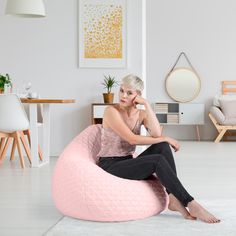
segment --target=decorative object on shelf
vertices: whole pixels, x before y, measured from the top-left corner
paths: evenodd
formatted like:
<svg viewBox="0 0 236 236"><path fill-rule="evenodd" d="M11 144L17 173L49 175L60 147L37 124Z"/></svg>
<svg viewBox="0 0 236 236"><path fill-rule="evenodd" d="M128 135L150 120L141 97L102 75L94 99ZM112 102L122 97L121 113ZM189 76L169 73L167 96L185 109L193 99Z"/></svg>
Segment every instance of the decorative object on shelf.
<svg viewBox="0 0 236 236"><path fill-rule="evenodd" d="M44 17L46 16L44 3L43 0L8 0L7 3L6 7L6 11L5 11L7 15L14 15L20 17L33 18Z"/></svg>
<svg viewBox="0 0 236 236"><path fill-rule="evenodd" d="M32 86L32 83L29 81L25 80L24 79L22 87L23 91L23 94L25 94L25 97L29 97L29 93L32 91L30 91Z"/></svg>
<svg viewBox="0 0 236 236"><path fill-rule="evenodd" d="M167 74L165 83L166 87L166 90L169 96L174 100L180 102L189 102L196 98L198 95L200 91L201 87L201 82L200 78L198 74L192 65L187 56L184 52L181 52L176 61L174 65L171 69L169 73ZM181 56L184 56L188 63L190 67L190 68L181 67L177 68L175 68Z"/></svg>
<svg viewBox="0 0 236 236"><path fill-rule="evenodd" d="M0 74L0 93L10 93L12 89L12 84L11 79L9 75L10 74L6 74L5 76Z"/></svg>
<svg viewBox="0 0 236 236"><path fill-rule="evenodd" d="M90 0L79 0L79 15L78 19L79 31L79 67L90 68L125 68L126 66L126 29L126 0L108 0L104 1Z"/></svg>
<svg viewBox="0 0 236 236"><path fill-rule="evenodd" d="M112 88L116 86L117 84L118 86L117 80L116 82L115 77L111 77L110 75L106 76L104 75L105 78L104 79L102 83L103 86L104 84L104 88L107 89L107 93L103 93L104 103L113 103L114 95L114 93L111 93Z"/></svg>

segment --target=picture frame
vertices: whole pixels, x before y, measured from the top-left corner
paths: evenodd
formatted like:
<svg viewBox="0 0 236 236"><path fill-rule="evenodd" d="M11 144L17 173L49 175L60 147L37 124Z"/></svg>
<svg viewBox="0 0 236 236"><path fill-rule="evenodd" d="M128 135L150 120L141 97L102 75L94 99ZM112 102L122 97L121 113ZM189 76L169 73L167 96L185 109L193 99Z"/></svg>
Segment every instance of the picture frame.
<svg viewBox="0 0 236 236"><path fill-rule="evenodd" d="M79 37L78 47L79 53L79 67L84 68L126 68L127 64L127 4L127 0L106 0L102 1L94 0L79 0L79 14L78 21L79 31L78 29Z"/></svg>

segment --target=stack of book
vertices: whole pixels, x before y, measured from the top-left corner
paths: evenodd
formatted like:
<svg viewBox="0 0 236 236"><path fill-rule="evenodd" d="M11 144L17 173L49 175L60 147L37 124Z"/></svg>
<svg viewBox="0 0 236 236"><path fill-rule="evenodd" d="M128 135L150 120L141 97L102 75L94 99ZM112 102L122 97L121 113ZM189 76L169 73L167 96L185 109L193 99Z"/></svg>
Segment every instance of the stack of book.
<svg viewBox="0 0 236 236"><path fill-rule="evenodd" d="M164 104L160 103L155 103L154 111L157 113L168 113L168 104L164 103L166 104L162 103Z"/></svg>
<svg viewBox="0 0 236 236"><path fill-rule="evenodd" d="M179 118L178 114L168 114L167 117L167 123L179 123Z"/></svg>

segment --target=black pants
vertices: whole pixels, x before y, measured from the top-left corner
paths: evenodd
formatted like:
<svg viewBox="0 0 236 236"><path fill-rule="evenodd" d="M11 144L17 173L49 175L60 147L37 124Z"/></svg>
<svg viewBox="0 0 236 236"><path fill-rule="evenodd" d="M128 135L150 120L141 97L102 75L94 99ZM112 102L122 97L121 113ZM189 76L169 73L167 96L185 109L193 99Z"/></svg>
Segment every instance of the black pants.
<svg viewBox="0 0 236 236"><path fill-rule="evenodd" d="M172 152L170 147L167 142L160 142L162 143L153 144L138 156L139 157L134 158L130 155L131 156L117 157L100 157L98 165L103 169L111 174L122 178L136 180L143 180L148 178L155 172L162 184L166 189L168 193L171 193L186 207L189 202L193 200L193 197L189 195L189 194L183 186L177 176L175 164Z"/></svg>

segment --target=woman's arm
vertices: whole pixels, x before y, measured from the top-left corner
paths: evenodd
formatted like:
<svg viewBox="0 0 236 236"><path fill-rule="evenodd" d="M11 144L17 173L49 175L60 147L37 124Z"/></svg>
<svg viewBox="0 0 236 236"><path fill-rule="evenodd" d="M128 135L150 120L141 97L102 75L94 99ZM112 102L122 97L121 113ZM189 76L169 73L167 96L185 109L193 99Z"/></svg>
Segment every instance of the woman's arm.
<svg viewBox="0 0 236 236"><path fill-rule="evenodd" d="M145 107L145 113L146 113L144 118L143 123L149 133L152 137L160 137L162 132L162 130L159 122L150 105L147 101L144 105Z"/></svg>
<svg viewBox="0 0 236 236"><path fill-rule="evenodd" d="M166 141L167 143L169 138L160 136L158 137L150 137L139 135L134 134L125 123L122 118L118 110L112 106L108 106L105 110L105 111L103 119L104 124L109 127L117 133L120 137L128 142L133 145L148 145Z"/></svg>
<svg viewBox="0 0 236 236"><path fill-rule="evenodd" d="M139 104L144 105L145 109L144 112L144 116L143 123L145 127L151 136L155 138L160 137L162 132L161 132L162 130L159 122L148 101L145 99L139 96L138 96L134 99L134 103L138 103Z"/></svg>

